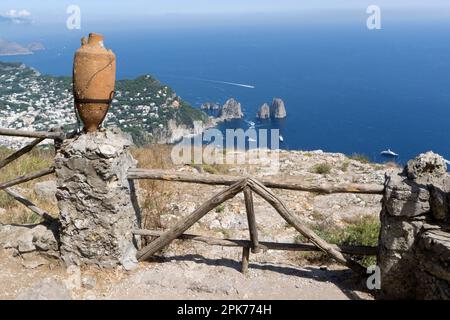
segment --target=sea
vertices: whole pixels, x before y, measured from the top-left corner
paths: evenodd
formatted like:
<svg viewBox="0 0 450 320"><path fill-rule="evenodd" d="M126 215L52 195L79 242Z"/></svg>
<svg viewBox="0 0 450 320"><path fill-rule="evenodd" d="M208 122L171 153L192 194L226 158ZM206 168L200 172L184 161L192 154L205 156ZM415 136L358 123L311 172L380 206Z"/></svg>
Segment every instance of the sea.
<svg viewBox="0 0 450 320"><path fill-rule="evenodd" d="M255 121L255 128L279 129L284 139L279 148L291 150L318 150L367 155L373 162L396 161L403 163L421 153L431 150L450 160L450 21L442 20L417 21L405 19L397 21L387 19L380 30L369 30L366 25L366 15L364 11L352 19L333 22L326 19L301 21L296 18L257 20L223 19L218 22L210 19L198 24L175 22L176 17L168 17L158 22L133 24L93 24L78 30L66 30L62 27L54 28L36 28L31 32L2 32L2 36L23 43L40 40L48 49L28 56L0 57L0 61L21 61L45 74L71 76L73 55L80 43L81 36L95 30L105 35L105 45L116 53L118 61L118 79L129 79L149 73L172 87L185 100L197 108L204 102L223 103L231 97L241 102L245 118L220 124L218 129L237 128L247 129ZM283 98L287 111L287 119L258 121L255 113L264 102L270 103L274 97ZM379 152L390 149L399 154L399 158L384 158Z"/></svg>

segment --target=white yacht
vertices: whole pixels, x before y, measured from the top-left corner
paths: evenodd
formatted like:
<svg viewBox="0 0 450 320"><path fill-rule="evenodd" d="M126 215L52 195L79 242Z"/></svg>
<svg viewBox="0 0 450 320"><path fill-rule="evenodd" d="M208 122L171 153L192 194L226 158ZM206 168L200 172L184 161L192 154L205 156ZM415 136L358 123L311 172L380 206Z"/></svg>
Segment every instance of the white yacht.
<svg viewBox="0 0 450 320"><path fill-rule="evenodd" d="M388 156L397 157L400 155L396 153L389 149L387 150L385 150L381 152L381 155Z"/></svg>

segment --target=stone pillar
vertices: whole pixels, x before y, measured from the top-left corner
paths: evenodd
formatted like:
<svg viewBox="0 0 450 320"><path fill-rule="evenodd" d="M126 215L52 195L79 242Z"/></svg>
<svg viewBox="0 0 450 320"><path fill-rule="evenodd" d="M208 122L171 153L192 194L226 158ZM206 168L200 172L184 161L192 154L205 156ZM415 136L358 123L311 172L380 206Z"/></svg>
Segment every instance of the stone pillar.
<svg viewBox="0 0 450 320"><path fill-rule="evenodd" d="M57 181L57 196L60 213L60 244L61 256L67 265L97 265L103 267L113 267L121 263L133 248L133 240L132 230L139 227L140 219L139 214L134 205L133 196L134 187L127 179L127 169L136 167L137 162L128 151L133 141L118 130L103 130L92 133L84 134L65 141L56 156L55 161Z"/></svg>
<svg viewBox="0 0 450 320"><path fill-rule="evenodd" d="M381 289L378 295L379 299L409 299L424 298L427 293L438 290L432 289L430 277L442 285L439 278L447 278L450 282L450 268L448 268L450 253L450 234L447 233L449 246L446 255L447 261L436 262L445 250L440 245L441 254L437 253L432 260L428 237L437 231L445 233L444 226L449 220L449 202L450 180L445 162L443 158L431 152L427 152L410 161L402 174L388 172L386 176L386 188L382 203L380 240L379 245L378 262L381 272ZM435 270L441 270L447 268L447 275L432 275ZM443 298L438 296L428 295L427 298ZM449 281L446 288L450 288Z"/></svg>

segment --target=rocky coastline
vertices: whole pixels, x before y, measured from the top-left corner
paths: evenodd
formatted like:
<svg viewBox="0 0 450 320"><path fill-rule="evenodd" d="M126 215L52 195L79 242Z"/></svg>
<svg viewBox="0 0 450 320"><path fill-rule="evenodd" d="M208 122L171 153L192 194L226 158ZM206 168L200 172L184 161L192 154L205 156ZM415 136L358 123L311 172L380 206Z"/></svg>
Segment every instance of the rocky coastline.
<svg viewBox="0 0 450 320"><path fill-rule="evenodd" d="M216 127L219 124L223 122L244 118L244 114L242 110L242 104L233 98L229 98L223 105L215 102L205 102L200 106L200 110L204 112L209 116L207 121L195 123L193 127L189 127L183 124L179 125L174 121L168 121L168 128L162 128L155 134L157 143L160 144L172 144L182 140L183 138L201 134L208 129ZM279 98L274 98L270 106L268 103L264 103L259 109L256 115L256 118L261 120L270 119L281 119L286 118L287 114L285 104L283 100Z"/></svg>

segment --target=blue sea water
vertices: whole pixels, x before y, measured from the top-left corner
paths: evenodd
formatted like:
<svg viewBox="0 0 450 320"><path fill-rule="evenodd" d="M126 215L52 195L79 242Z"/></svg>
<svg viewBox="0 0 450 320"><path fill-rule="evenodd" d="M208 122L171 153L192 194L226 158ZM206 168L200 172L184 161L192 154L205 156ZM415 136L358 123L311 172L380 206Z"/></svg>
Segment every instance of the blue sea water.
<svg viewBox="0 0 450 320"><path fill-rule="evenodd" d="M257 128L279 128L284 138L281 148L300 150L321 150L348 154L359 153L367 155L374 161L384 161L379 152L388 148L400 154L398 161L404 162L422 152L432 150L450 159L450 23L442 22L423 24L391 24L380 30L368 31L364 23L338 25L284 25L267 27L263 25L240 27L224 26L213 28L186 28L115 30L102 30L106 38L105 45L114 50L118 58L118 78L132 78L144 74L152 74L175 89L181 97L198 107L204 102L223 103L232 96L242 103L246 119L223 124L219 128L248 127L246 120L257 122ZM43 35L38 39L45 43L47 50L31 56L13 57L0 57L2 61L21 61L45 73L55 75L71 75L72 55L78 46L82 32ZM260 105L271 101L275 96L285 100L288 117L280 121L255 121L255 114ZM220 81L249 85L255 88L220 83Z"/></svg>

